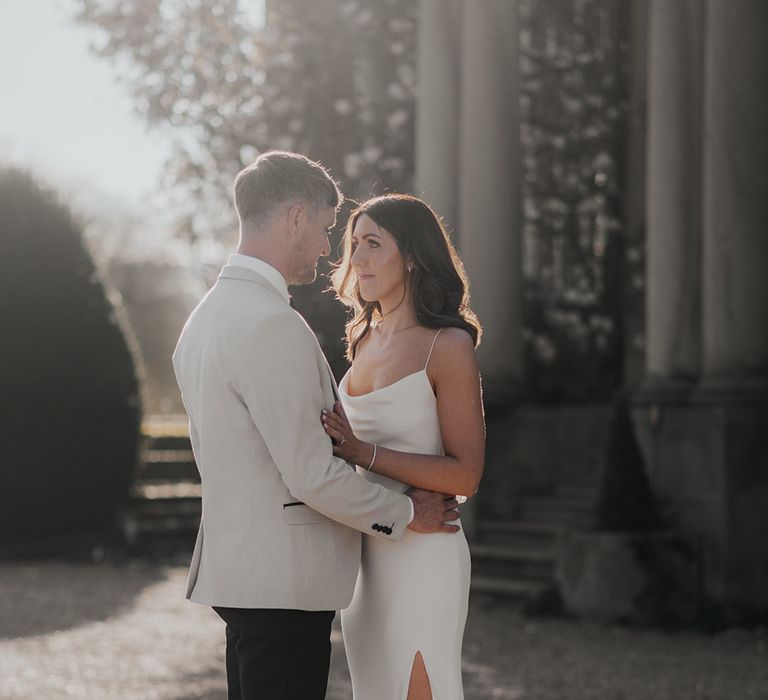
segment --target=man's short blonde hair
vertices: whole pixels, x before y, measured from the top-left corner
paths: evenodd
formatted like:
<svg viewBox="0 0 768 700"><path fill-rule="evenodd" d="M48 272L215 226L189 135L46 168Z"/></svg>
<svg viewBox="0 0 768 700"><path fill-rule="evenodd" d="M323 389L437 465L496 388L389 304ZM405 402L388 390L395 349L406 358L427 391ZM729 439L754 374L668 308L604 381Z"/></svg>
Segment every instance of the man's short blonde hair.
<svg viewBox="0 0 768 700"><path fill-rule="evenodd" d="M344 200L338 185L322 165L300 154L283 151L268 151L259 156L254 162L239 173L234 182L234 202L241 226L258 226L268 219L280 205L296 201L306 201L315 212L324 207L338 208Z"/></svg>

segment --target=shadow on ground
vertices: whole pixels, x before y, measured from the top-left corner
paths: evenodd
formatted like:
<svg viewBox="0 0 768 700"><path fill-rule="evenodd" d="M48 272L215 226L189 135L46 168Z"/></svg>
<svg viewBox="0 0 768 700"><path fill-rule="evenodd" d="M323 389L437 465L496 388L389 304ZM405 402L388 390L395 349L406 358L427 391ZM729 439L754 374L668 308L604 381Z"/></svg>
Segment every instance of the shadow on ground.
<svg viewBox="0 0 768 700"><path fill-rule="evenodd" d="M104 621L123 614L133 607L144 589L163 578L163 570L140 562L96 565L89 563L31 562L12 564L0 562L0 578L4 595L0 599L0 639L21 638L69 629L94 622Z"/></svg>

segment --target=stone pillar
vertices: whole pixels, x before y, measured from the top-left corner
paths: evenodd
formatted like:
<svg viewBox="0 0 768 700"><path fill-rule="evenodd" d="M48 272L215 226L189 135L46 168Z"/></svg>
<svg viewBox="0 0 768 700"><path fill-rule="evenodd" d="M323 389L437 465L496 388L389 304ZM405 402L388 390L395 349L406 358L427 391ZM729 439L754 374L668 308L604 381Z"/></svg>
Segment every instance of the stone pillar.
<svg viewBox="0 0 768 700"><path fill-rule="evenodd" d="M700 362L701 139L703 8L700 0L653 0L650 7L648 79L647 192L646 378L653 384L688 386L698 378Z"/></svg>
<svg viewBox="0 0 768 700"><path fill-rule="evenodd" d="M625 161L623 187L624 209L624 239L622 268L623 284L623 384L626 389L635 388L641 385L646 376L647 339L646 334L647 285L640 288L636 283L638 271L647 269L647 254L640 255L635 252L645 249L647 237L646 202L647 188L647 114L649 30L650 3L646 0L628 0L629 43L628 56L631 69L628 73L629 86Z"/></svg>
<svg viewBox="0 0 768 700"><path fill-rule="evenodd" d="M416 148L416 193L424 198L445 221L456 244L458 218L458 182L459 104L460 27L461 11L460 0L421 0L420 5L417 65Z"/></svg>
<svg viewBox="0 0 768 700"><path fill-rule="evenodd" d="M518 46L517 3L504 0L420 0L416 149L416 188L455 232L454 237L470 278L471 302L485 329L478 357L483 376L489 443L500 428L496 419L500 409L509 407L509 399L518 392L522 377L521 250L521 151L519 143L519 113L517 80ZM479 505L475 497L461 507L463 526L470 540L474 538ZM495 459L489 452L489 469Z"/></svg>
<svg viewBox="0 0 768 700"><path fill-rule="evenodd" d="M518 30L517 3L505 0L464 1L462 30L459 183L459 215L460 251L470 278L472 304L484 326L484 338L478 355L486 386L490 389L508 387L521 381L523 374L521 283L522 189L518 91Z"/></svg>
<svg viewBox="0 0 768 700"><path fill-rule="evenodd" d="M645 390L635 405L635 422L654 490L664 499L671 526L698 538L701 545L704 592L712 599L747 609L768 610L768 552L757 533L768 533L768 419L768 274L768 94L763 88L768 60L768 3L749 0L665 1L652 3L650 55L648 201L649 238L648 293L648 372L665 380L699 375L696 386L683 392ZM699 295L700 314L696 312L696 288ZM698 42L702 46L700 70Z"/></svg>
<svg viewBox="0 0 768 700"><path fill-rule="evenodd" d="M768 275L766 271L768 260L768 93L765 88L768 65L768 3L751 0L710 0L707 4L706 94L704 105L704 171L703 348L703 367L706 383L736 383L768 377Z"/></svg>
<svg viewBox="0 0 768 700"><path fill-rule="evenodd" d="M768 315L768 273L768 93L765 89L768 60L768 3L751 0L708 0L707 5L706 91L704 100L702 322L703 349L701 385L695 399L702 421L699 432L711 426L707 439L717 449L708 462L718 467L722 477L726 517L719 553L723 572L722 589L724 597L737 603L768 609L768 553L755 534L768 532Z"/></svg>

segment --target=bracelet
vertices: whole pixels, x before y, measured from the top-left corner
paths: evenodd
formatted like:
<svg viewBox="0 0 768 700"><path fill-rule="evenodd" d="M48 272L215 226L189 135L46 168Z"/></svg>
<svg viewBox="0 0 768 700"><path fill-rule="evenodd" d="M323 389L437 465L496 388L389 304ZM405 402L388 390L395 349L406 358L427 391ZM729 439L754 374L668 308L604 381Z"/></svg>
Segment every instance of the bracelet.
<svg viewBox="0 0 768 700"><path fill-rule="evenodd" d="M371 460L368 466L366 467L366 471L370 471L372 468L374 464L376 458L377 450L377 445L373 443L373 455Z"/></svg>

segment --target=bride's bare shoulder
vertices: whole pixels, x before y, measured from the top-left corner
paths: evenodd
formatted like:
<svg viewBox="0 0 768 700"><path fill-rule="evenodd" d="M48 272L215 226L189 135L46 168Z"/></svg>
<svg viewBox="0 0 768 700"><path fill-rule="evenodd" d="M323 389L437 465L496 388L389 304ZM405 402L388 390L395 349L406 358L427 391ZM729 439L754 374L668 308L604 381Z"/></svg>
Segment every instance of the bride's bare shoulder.
<svg viewBox="0 0 768 700"><path fill-rule="evenodd" d="M456 372L467 371L477 371L477 366L474 342L471 335L465 330L455 327L444 327L436 338L429 365L431 372L435 377L442 376L449 378Z"/></svg>
<svg viewBox="0 0 768 700"><path fill-rule="evenodd" d="M453 351L464 351L471 350L474 354L474 342L469 332L462 328L454 327L445 327L440 332L435 343L435 353L439 350L444 354Z"/></svg>

